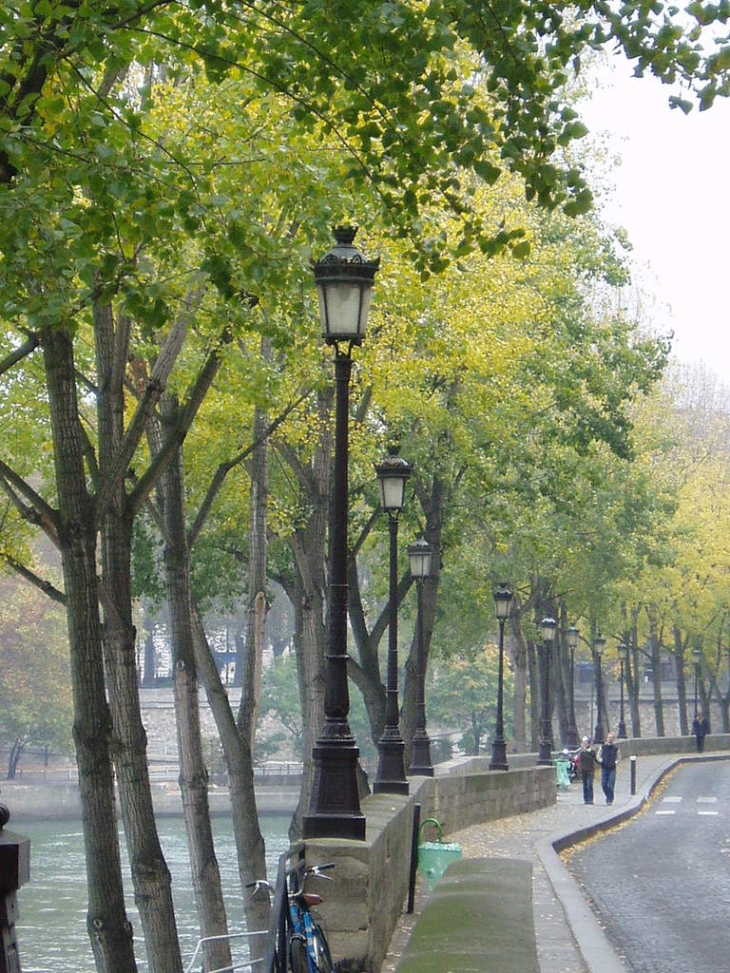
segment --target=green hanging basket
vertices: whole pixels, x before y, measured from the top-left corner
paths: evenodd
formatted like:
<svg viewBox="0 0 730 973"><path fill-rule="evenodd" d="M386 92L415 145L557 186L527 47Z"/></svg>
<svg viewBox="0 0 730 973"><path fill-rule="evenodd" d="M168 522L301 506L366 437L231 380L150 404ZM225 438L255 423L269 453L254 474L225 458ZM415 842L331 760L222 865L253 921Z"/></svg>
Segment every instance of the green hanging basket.
<svg viewBox="0 0 730 973"><path fill-rule="evenodd" d="M431 892L450 864L462 857L462 850L460 844L443 842L443 826L434 818L427 818L420 824L419 831L418 860L419 870L427 882L428 887ZM423 827L429 824L433 825L437 832L438 841L432 842L422 840Z"/></svg>

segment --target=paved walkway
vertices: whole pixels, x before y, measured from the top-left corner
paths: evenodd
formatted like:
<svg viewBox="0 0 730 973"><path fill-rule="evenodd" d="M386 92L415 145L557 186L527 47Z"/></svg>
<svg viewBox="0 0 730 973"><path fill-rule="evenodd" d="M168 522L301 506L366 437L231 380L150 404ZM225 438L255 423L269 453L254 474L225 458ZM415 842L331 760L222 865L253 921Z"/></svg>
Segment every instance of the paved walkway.
<svg viewBox="0 0 730 973"><path fill-rule="evenodd" d="M631 759L625 754L618 767L614 805L605 806L600 785L600 772L595 777L595 805L583 805L581 782L573 783L567 791L559 791L556 804L546 809L472 827L448 836L448 840L460 843L465 857L509 857L529 860L533 866L533 907L540 973L622 973L625 968L613 951L582 893L553 848L553 842L582 832L587 837L637 812L645 802L660 779L679 760L678 756L644 756L636 759L636 795L631 795ZM381 973L392 973L428 893L424 882L419 878L414 915L402 917Z"/></svg>

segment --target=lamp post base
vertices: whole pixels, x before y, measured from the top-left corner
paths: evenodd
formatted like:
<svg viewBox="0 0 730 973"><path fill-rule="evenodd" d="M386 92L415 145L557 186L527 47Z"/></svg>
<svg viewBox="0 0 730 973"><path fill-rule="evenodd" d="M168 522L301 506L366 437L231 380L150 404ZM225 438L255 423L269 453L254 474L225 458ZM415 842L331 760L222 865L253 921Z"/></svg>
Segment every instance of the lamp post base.
<svg viewBox="0 0 730 973"><path fill-rule="evenodd" d="M575 723L571 723L568 728L566 738L566 743L568 747L573 748L580 746L580 737Z"/></svg>
<svg viewBox="0 0 730 973"><path fill-rule="evenodd" d="M502 738L494 738L492 745L492 757L489 766L489 770L501 770L505 771L509 769L506 753L506 741Z"/></svg>
<svg viewBox="0 0 730 973"><path fill-rule="evenodd" d="M552 756L552 752L553 748L552 744L552 740L543 738L540 743L537 762L537 766L552 766L553 761Z"/></svg>
<svg viewBox="0 0 730 973"><path fill-rule="evenodd" d="M424 730L416 730L413 736L412 741L411 763L408 769L408 776L423 776L434 777L434 771L430 749L430 739Z"/></svg>
<svg viewBox="0 0 730 973"><path fill-rule="evenodd" d="M324 737L318 740L312 751L315 766L310 811L303 817L303 837L309 839L328 837L359 840L365 840L366 820L360 809L357 773L359 750L351 739L332 740Z"/></svg>
<svg viewBox="0 0 730 973"><path fill-rule="evenodd" d="M409 794L409 785L405 775L404 753L405 745L400 733L386 727L384 734L379 743L379 765L376 779L373 785L373 794L386 793Z"/></svg>
<svg viewBox="0 0 730 973"><path fill-rule="evenodd" d="M627 734L626 725L623 720L619 722L617 732L617 739L627 739Z"/></svg>

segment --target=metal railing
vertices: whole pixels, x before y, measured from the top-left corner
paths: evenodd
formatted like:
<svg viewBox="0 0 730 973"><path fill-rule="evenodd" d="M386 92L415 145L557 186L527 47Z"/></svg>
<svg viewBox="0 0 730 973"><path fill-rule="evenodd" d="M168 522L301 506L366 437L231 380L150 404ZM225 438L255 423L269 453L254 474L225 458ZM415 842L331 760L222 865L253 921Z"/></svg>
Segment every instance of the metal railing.
<svg viewBox="0 0 730 973"><path fill-rule="evenodd" d="M265 932L251 932L231 933L224 935L213 936L202 938L198 941L194 952L188 964L185 969L185 973L191 973L196 962L206 943L223 940L246 939L269 934ZM238 970L251 969L263 963L263 959L247 959L208 972L211 973L234 973Z"/></svg>

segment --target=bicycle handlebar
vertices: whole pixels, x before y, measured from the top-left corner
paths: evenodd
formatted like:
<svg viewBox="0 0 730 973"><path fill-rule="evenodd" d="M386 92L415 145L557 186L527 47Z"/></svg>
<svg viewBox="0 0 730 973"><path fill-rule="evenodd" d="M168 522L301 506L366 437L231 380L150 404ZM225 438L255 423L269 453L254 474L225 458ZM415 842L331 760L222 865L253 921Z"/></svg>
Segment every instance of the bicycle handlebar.
<svg viewBox="0 0 730 973"><path fill-rule="evenodd" d="M335 862L330 862L317 865L309 865L304 867L302 873L302 881L311 878L320 878L332 881L332 877L323 873L327 870L334 868ZM263 889L273 895L274 890L270 882L264 879L259 879L245 884L245 888L252 889L252 897Z"/></svg>
<svg viewBox="0 0 730 973"><path fill-rule="evenodd" d="M320 877L328 880L332 880L332 877L328 875L322 874L325 870L333 869L336 863L332 862L316 865L306 866L304 870L303 877L305 879L311 877Z"/></svg>

